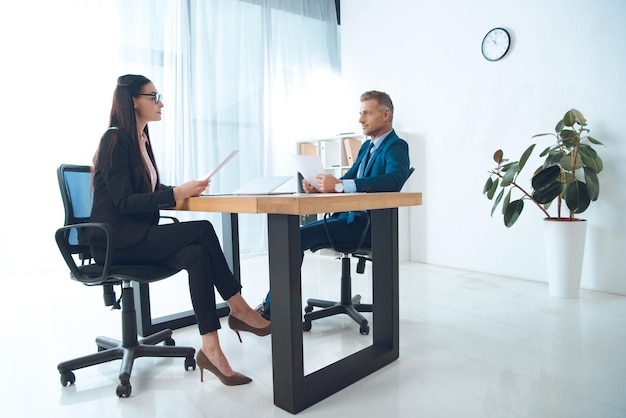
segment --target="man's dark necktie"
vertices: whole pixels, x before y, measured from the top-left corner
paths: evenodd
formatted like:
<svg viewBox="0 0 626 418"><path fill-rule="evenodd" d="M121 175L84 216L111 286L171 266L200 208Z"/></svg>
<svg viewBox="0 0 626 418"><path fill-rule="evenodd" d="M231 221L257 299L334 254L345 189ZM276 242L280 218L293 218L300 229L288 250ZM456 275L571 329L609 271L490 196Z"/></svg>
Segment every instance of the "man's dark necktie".
<svg viewBox="0 0 626 418"><path fill-rule="evenodd" d="M357 177L361 178L365 176L365 172L372 153L372 151L374 144L373 142L370 142L368 149L359 167L358 174L357 172Z"/></svg>
<svg viewBox="0 0 626 418"><path fill-rule="evenodd" d="M373 142L370 142L369 146L364 157L361 162L359 166L357 174L357 178L361 178L365 177L365 171L371 156L374 144ZM354 221L355 217L355 212L349 211L347 219L347 223L350 224Z"/></svg>

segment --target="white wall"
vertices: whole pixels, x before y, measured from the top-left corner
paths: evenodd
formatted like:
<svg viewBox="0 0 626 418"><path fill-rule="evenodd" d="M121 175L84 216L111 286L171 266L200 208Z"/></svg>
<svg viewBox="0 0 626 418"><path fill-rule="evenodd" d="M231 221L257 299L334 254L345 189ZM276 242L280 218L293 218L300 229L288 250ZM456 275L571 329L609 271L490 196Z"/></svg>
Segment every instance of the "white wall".
<svg viewBox="0 0 626 418"><path fill-rule="evenodd" d="M394 124L397 131L408 132L415 172L407 187L424 192L424 206L411 209L411 260L546 282L546 270L541 212L527 204L516 226L506 229L500 215L489 216L492 203L481 194L488 170L493 167L491 156L500 147L510 159L516 160L530 143L532 134L551 131L565 111L573 107L579 109L588 120L592 135L606 144L598 150L605 163L605 171L600 174L601 196L583 215L589 222L582 284L584 288L626 294L626 282L620 261L626 254L625 234L626 224L621 217L626 203L625 163L626 147L622 122L626 114L626 2L622 0L529 0L522 2L446 0L439 1L373 0L344 0L341 5L343 74L349 94L356 98L365 90L376 89L389 92L396 108ZM483 59L480 49L482 39L488 30L498 26L506 27L513 39L511 50L503 60L493 63ZM529 161L527 178L540 161ZM538 150L548 145L550 141L538 139Z"/></svg>
<svg viewBox="0 0 626 418"><path fill-rule="evenodd" d="M625 206L626 148L620 122L625 114L626 78L626 2L622 0L527 1L522 2L442 0L438 2L393 0L343 0L342 5L342 55L345 86L329 103L345 103L345 115L311 115L312 125L345 119L346 125L329 127L329 132L358 131L358 97L364 90L379 89L390 93L396 106L395 126L410 142L412 163L417 169L404 190L424 191L424 206L410 209L411 260L545 281L544 246L540 213L529 205L513 229L505 229L500 217L489 218L491 203L481 193L494 150L501 147L510 158L517 159L535 133L550 130L566 110L575 106L588 118L593 135L605 142L607 148L600 150L606 169L601 175L601 196L584 215L589 221L582 287L626 294L626 282L618 261L625 253L625 224L619 216ZM0 121L3 150L0 154L0 174L3 179L3 197L0 214L3 223L0 241L1 278L66 270L51 237L64 218L54 171L60 162L89 163L105 124L112 87L110 81L122 72L112 68L109 75L65 66L70 54L107 59L81 43L70 27L41 32L54 24L47 17L75 3L39 2L39 14L30 13L31 2L12 2L10 13L0 13L0 38L21 40L19 44L8 42L3 51L3 64L0 68ZM480 43L486 31L495 26L505 26L513 36L513 47L505 59L492 64L481 58Z"/></svg>
<svg viewBox="0 0 626 418"><path fill-rule="evenodd" d="M27 2L13 2L0 5L0 39L3 39L2 62L0 66L0 136L2 143L0 154L0 175L3 181L0 217L2 224L0 235L0 277L5 278L68 270L59 254L53 237L56 229L63 224L64 214L55 171L61 163L90 164L101 134L106 127L115 80L121 70L106 65L110 60L94 40L80 38L80 21L73 25L61 18L76 8L76 2L35 0ZM10 284L23 287L23 280L14 280Z"/></svg>

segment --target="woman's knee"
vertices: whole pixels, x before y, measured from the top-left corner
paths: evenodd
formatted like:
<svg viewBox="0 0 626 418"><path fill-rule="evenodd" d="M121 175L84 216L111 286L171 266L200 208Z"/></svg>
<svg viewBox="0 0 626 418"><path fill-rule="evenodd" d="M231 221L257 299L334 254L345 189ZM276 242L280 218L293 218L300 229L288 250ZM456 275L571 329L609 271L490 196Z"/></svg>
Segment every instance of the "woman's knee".
<svg viewBox="0 0 626 418"><path fill-rule="evenodd" d="M217 238L217 233L216 235L215 229L213 225L210 221L206 220L200 220L202 221L197 221L198 223L197 227L198 229L199 235L202 237L209 237L213 238L213 237Z"/></svg>
<svg viewBox="0 0 626 418"><path fill-rule="evenodd" d="M199 232L204 233L215 234L215 230L212 223L210 221L206 220L199 220L195 221L191 221L190 224L192 224L194 228L194 230L198 230Z"/></svg>
<svg viewBox="0 0 626 418"><path fill-rule="evenodd" d="M185 226L184 230L186 234L187 242L191 244L198 244L206 246L210 243L217 241L219 241L214 228L211 222L206 220L198 220L196 221L182 222Z"/></svg>

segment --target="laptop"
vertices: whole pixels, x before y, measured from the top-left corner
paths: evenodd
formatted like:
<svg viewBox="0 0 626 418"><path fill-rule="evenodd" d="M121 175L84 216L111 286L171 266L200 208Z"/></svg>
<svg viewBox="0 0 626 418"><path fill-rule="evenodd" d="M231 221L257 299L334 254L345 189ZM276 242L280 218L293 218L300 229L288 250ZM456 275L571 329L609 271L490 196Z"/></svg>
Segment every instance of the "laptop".
<svg viewBox="0 0 626 418"><path fill-rule="evenodd" d="M245 184L232 193L236 195L252 195L275 194L290 194L294 192L278 192L275 190L294 176L270 176L268 177L263 177L255 179Z"/></svg>

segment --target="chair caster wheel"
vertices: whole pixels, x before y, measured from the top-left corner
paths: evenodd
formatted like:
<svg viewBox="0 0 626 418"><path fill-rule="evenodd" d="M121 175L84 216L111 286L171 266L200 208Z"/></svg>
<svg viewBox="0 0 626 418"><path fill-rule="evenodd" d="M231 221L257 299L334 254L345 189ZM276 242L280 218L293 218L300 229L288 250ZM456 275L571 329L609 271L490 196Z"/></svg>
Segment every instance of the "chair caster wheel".
<svg viewBox="0 0 626 418"><path fill-rule="evenodd" d="M119 398L126 398L130 397L132 389L131 384L127 381L119 384L116 389L116 393Z"/></svg>
<svg viewBox="0 0 626 418"><path fill-rule="evenodd" d="M313 306L311 306L307 305L304 309L305 313L309 313L313 311Z"/></svg>
<svg viewBox="0 0 626 418"><path fill-rule="evenodd" d="M172 338L166 338L168 339L164 340L164 345L167 346L175 346L175 340Z"/></svg>
<svg viewBox="0 0 626 418"><path fill-rule="evenodd" d="M184 367L185 365L185 370L188 371L191 369L194 370L196 369L196 362L194 358L192 357L187 357L185 360Z"/></svg>
<svg viewBox="0 0 626 418"><path fill-rule="evenodd" d="M370 330L369 326L367 325L363 326L361 326L359 331L361 335L368 335Z"/></svg>
<svg viewBox="0 0 626 418"><path fill-rule="evenodd" d="M66 386L74 384L76 379L75 380L75 375L73 372L69 371L61 374L60 379L62 386L66 387Z"/></svg>
<svg viewBox="0 0 626 418"><path fill-rule="evenodd" d="M310 321L306 321L306 319L303 323L303 331L307 332L311 330L312 326L312 322Z"/></svg>

